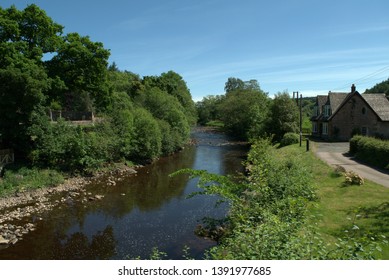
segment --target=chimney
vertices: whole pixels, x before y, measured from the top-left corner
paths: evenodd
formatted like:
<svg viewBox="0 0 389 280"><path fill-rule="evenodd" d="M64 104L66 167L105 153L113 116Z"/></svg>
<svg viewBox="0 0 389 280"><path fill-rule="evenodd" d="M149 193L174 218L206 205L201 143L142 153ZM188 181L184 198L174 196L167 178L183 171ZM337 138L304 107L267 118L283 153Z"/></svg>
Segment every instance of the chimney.
<svg viewBox="0 0 389 280"><path fill-rule="evenodd" d="M351 89L351 93L354 93L356 90L356 88L354 84L352 84Z"/></svg>

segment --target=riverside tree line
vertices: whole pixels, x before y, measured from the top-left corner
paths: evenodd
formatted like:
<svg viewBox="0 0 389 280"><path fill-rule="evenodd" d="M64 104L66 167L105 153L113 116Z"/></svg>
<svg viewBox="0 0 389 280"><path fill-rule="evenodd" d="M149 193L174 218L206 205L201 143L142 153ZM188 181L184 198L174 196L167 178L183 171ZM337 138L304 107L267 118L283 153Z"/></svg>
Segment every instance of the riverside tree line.
<svg viewBox="0 0 389 280"><path fill-rule="evenodd" d="M67 171L88 171L99 167L108 162L121 161L144 161L171 153L184 145L189 138L190 128L196 121L196 111L195 106L185 82L180 75L172 71L157 76L145 77L126 71L119 71L115 63L108 65L109 51L99 42L94 42L87 36L76 33L63 34L64 27L52 19L35 4L27 6L24 10L18 10L14 5L6 9L0 8L0 89L0 145L7 148L13 148L18 158L37 166L42 166ZM74 126L67 122L51 123L48 117L49 109L71 111L94 111L102 121L92 126Z"/></svg>
<svg viewBox="0 0 389 280"><path fill-rule="evenodd" d="M196 124L197 119L201 125L216 119L223 121L227 132L241 139L249 139L270 134L275 135L275 140L280 140L285 133L298 131L298 108L286 92L277 94L273 101L260 87L256 80L245 81L235 78L229 78L225 87L226 94L222 96L208 96L195 105L185 81L180 75L172 71L156 76L141 77L135 73L119 70L116 64L107 64L110 53L100 42L93 42L89 37L74 33L64 34L62 25L58 24L36 5L32 4L19 11L14 5L6 9L0 8L0 100L0 145L4 148L12 148L19 159L38 167L46 167L63 171L82 172L94 170L107 163L121 161L142 162L172 153L183 146L189 139L190 127ZM49 110L78 111L93 111L101 120L93 125L77 126L61 120L55 123L50 122L48 115Z"/></svg>

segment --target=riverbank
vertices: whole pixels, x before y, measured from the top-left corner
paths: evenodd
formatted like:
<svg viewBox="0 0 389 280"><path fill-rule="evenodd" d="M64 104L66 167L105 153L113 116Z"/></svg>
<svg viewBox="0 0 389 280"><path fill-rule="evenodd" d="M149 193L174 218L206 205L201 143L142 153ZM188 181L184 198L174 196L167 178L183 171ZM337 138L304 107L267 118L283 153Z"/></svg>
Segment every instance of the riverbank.
<svg viewBox="0 0 389 280"><path fill-rule="evenodd" d="M347 185L345 176L320 160L311 152L307 152L296 144L281 148L277 148L261 140L252 146L248 156L248 179L240 185L236 185L225 178L197 172L191 175L201 176L207 194L218 194L231 201L232 206L228 219L227 229L218 246L209 251L211 259L375 259L389 259L389 249L385 236L389 236L389 229L387 221L388 213L389 190L368 180L362 185ZM217 181L220 185L208 184Z"/></svg>
<svg viewBox="0 0 389 280"><path fill-rule="evenodd" d="M161 158L136 170L136 174L127 176L113 175L121 178L111 187L110 174L106 174L95 180L88 179L85 186L73 191L47 194L48 201L42 201L45 206L51 202L57 204L49 211L43 211L12 222L3 222L4 229L13 228L13 234L27 231L24 226L30 223L34 225L34 229L21 237L15 244L4 245L0 251L0 259L111 259L148 258L154 247L168 254L169 258L182 259L182 251L185 246L190 247L190 253L193 258L202 259L206 250L216 245L214 241L196 236L193 231L204 217L219 219L225 216L227 204L214 207L218 199L214 197L197 196L187 200L187 196L199 190L196 181L184 176L169 177L172 173L185 168L201 169L217 174L230 175L244 171L241 164L247 154L247 148L240 145L223 145L228 138L226 135L194 130L192 136L199 140L200 144L187 146L173 155ZM32 201L28 205L35 207L36 202ZM3 236L10 241L13 236ZM12 210L23 207L13 206ZM17 227L23 227L17 232Z"/></svg>
<svg viewBox="0 0 389 280"><path fill-rule="evenodd" d="M97 200L101 200L104 196L100 194L93 195L86 190L87 186L92 183L103 178L108 186L113 186L125 176L136 175L138 170L141 166L133 168L123 165L119 165L116 169L97 173L93 176L87 177L75 177L69 178L59 185L49 187L19 191L13 195L10 195L0 198L0 246L4 246L13 245L23 239L24 234L27 234L35 229L34 221L38 221L43 219L39 216L63 204L67 204L76 199L80 200L84 203L90 203Z"/></svg>

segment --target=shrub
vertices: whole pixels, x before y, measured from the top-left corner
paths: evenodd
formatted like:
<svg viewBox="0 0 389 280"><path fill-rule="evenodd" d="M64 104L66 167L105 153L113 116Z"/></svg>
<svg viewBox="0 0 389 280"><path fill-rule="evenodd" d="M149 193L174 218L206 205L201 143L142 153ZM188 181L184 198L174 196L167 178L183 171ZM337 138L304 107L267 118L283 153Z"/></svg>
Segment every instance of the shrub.
<svg viewBox="0 0 389 280"><path fill-rule="evenodd" d="M352 171L347 171L349 172L344 173L345 179L344 185L363 185L364 183L364 179L358 174Z"/></svg>
<svg viewBox="0 0 389 280"><path fill-rule="evenodd" d="M134 118L134 133L135 135L133 143L133 157L140 160L144 160L155 159L161 155L162 145L162 134L158 123L156 119L146 110L142 108L135 109Z"/></svg>
<svg viewBox="0 0 389 280"><path fill-rule="evenodd" d="M290 133L285 133L280 143L280 145L281 147L291 145L297 143L299 143L299 135L296 133L292 133L288 132Z"/></svg>
<svg viewBox="0 0 389 280"><path fill-rule="evenodd" d="M354 155L359 159L375 166L383 168L389 168L389 141L385 140L382 140L370 137L360 136L358 135L353 137L350 141L350 153Z"/></svg>

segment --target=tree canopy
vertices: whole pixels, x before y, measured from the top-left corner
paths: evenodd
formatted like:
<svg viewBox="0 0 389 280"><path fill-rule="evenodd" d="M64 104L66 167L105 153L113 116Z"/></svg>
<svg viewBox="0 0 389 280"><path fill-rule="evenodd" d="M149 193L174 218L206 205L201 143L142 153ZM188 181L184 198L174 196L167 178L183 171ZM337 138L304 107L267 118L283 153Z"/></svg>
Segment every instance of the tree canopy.
<svg viewBox="0 0 389 280"><path fill-rule="evenodd" d="M33 4L20 11L14 5L7 9L0 8L0 97L0 135L3 146L14 149L18 156L22 156L37 165L71 171L83 171L97 167L106 162L125 160L142 161L151 160L164 154L168 154L180 148L188 141L190 126L195 124L197 116L195 106L186 83L180 75L172 71L156 76L142 78L137 74L127 71L120 71L116 63L108 64L110 53L101 42L93 42L90 37L74 33L63 34L64 27L52 20L45 11ZM101 121L91 127L75 126L62 120L50 123L48 116L49 109L57 110L80 111L92 111L98 114Z"/></svg>
<svg viewBox="0 0 389 280"><path fill-rule="evenodd" d="M377 83L376 85L369 89L366 89L365 93L385 93L388 98L389 96L389 79L386 80L380 83Z"/></svg>

